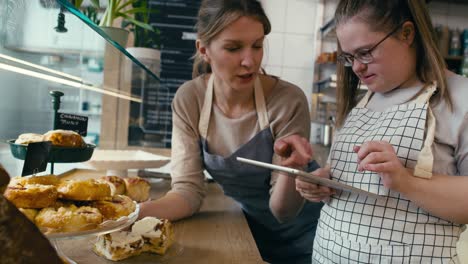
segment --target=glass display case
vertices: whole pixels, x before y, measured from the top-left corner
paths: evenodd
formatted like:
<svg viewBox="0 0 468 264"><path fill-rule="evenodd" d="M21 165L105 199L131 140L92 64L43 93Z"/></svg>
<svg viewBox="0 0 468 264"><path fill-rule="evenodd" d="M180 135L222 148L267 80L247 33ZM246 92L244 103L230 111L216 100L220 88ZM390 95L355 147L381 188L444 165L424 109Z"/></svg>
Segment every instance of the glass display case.
<svg viewBox="0 0 468 264"><path fill-rule="evenodd" d="M68 0L0 0L0 146L0 162L11 175L19 175L24 161L13 158L7 141L15 138L24 133L35 133L42 134L54 128L54 113L50 91L59 91L64 94L60 99L59 112L88 117L86 141L101 149L143 149L152 152L165 145L156 138L144 139L139 131L143 131L158 117L158 99L165 94L160 88L158 76L141 62L131 55L126 49L80 12ZM58 173L77 166L68 164L63 164L56 167Z"/></svg>

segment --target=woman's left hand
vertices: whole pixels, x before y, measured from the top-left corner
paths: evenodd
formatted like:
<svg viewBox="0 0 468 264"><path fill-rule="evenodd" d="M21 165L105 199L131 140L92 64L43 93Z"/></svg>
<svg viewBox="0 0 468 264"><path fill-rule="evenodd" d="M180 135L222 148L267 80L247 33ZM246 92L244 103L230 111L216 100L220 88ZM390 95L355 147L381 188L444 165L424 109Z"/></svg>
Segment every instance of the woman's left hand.
<svg viewBox="0 0 468 264"><path fill-rule="evenodd" d="M404 167L398 158L396 153L392 145L385 141L369 141L360 146L356 146L352 149L358 154L358 171L363 171L365 170L374 172L379 174L383 181L385 187L398 191L405 180L409 179L412 175L408 169Z"/></svg>

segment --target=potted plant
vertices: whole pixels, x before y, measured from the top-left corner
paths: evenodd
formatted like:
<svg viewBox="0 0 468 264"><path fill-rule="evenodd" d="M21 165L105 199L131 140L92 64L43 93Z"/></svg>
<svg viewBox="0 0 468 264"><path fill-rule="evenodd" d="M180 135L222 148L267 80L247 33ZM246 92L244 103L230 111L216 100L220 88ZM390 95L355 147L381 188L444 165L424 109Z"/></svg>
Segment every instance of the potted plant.
<svg viewBox="0 0 468 264"><path fill-rule="evenodd" d="M122 22L122 28L128 28L133 34L133 47L127 48L127 51L144 64L149 69L159 76L160 68L160 43L159 38L160 34L159 29L139 26L131 21L124 19ZM132 4L133 8L140 8L148 10L147 12L140 12L135 15L134 19L144 24L149 25L150 15L157 13L157 10L150 10L147 0L135 0Z"/></svg>
<svg viewBox="0 0 468 264"><path fill-rule="evenodd" d="M147 0L107 0L107 6L101 18L97 18L96 11L100 9L99 0L91 0L92 5L82 9L82 12L90 18L94 22L100 26L100 28L114 40L122 46L125 47L127 42L129 32L125 29L128 25L135 29L139 27L150 32L154 31L153 27L146 22L137 18L139 15L148 16L147 14L151 11L147 7ZM84 0L74 0L74 4L79 10ZM117 20L122 19L122 27L116 27L115 25Z"/></svg>

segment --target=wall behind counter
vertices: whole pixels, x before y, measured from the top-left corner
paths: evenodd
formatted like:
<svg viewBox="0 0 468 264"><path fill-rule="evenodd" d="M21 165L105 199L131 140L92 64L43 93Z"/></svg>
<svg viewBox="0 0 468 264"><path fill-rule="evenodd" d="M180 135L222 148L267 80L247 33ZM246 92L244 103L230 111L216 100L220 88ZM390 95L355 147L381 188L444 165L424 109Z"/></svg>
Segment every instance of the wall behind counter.
<svg viewBox="0 0 468 264"><path fill-rule="evenodd" d="M316 48L318 27L321 23L323 5L321 0L261 0L263 6L272 25L272 32L266 37L264 61L262 65L269 74L275 75L300 87L304 92L308 99L310 105L311 99L314 67L314 63L316 55Z"/></svg>

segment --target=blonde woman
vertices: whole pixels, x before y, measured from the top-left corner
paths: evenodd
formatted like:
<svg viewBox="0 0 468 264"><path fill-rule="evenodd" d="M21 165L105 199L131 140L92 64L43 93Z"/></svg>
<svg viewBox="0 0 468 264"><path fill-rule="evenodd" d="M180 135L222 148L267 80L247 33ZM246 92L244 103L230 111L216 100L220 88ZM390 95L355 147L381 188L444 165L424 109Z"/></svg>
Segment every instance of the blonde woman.
<svg viewBox="0 0 468 264"><path fill-rule="evenodd" d="M320 171L319 175L382 195L381 199L376 200L360 195L336 191L297 180L296 187L303 197L311 201L328 200L322 210L314 243L313 263L458 263L456 244L461 232L462 224L468 223L468 202L466 198L468 184L468 80L447 71L445 63L437 48L430 19L423 0L340 0L335 15L339 48L338 95L338 109L337 118L339 129L332 146L329 159L330 171ZM359 83L366 85L369 90L361 100L357 100L357 90ZM301 144L290 139L289 147Z"/></svg>
<svg viewBox="0 0 468 264"><path fill-rule="evenodd" d="M204 0L200 7L197 26L197 53L194 65L194 79L179 87L173 102L172 175L172 189L164 198L142 205L142 216L151 215L175 220L190 216L199 210L205 193L203 169L207 170L228 196L236 200L242 208L263 259L271 263L310 263L313 239L321 204L305 202L295 189L295 181L291 177L240 163L235 158L239 156L278 164L280 159L274 155L273 146L277 139L294 134L309 138L310 123L306 97L298 87L272 76L259 73L263 54L264 38L270 31L270 23L258 1L252 0Z"/></svg>

